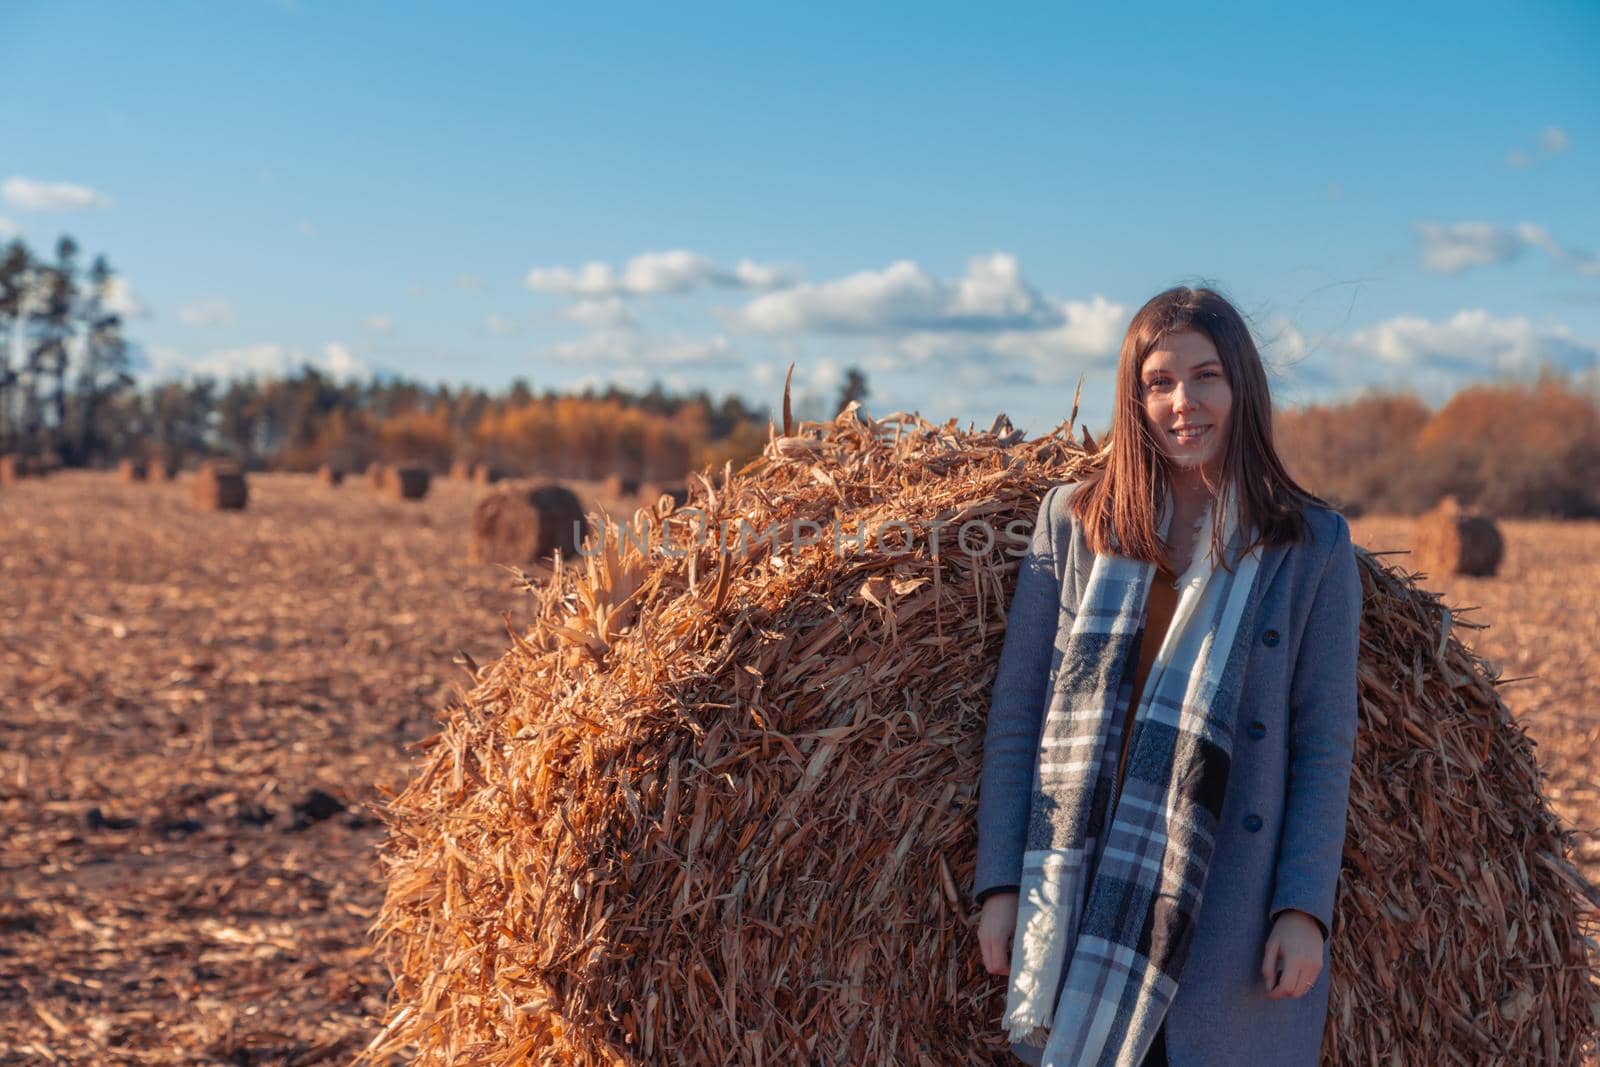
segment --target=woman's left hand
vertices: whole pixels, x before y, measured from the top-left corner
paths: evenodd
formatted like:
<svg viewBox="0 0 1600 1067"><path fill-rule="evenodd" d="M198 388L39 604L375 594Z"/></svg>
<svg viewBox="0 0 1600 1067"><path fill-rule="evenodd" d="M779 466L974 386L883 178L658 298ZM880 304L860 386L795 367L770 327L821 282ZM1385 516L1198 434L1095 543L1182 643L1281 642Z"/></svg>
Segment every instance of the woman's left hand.
<svg viewBox="0 0 1600 1067"><path fill-rule="evenodd" d="M1275 922L1267 941L1261 972L1266 983L1268 999L1303 996L1314 985L1323 965L1323 937L1318 922L1305 912L1291 909L1283 912Z"/></svg>

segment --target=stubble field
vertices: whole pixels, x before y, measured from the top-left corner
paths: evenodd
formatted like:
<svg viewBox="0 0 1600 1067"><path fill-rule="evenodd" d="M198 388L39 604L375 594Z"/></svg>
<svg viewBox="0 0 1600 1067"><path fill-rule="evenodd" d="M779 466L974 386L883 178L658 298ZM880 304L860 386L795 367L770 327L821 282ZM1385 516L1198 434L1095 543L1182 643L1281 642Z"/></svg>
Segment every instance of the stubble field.
<svg viewBox="0 0 1600 1067"><path fill-rule="evenodd" d="M0 994L0 1063L343 1064L372 1037L388 981L365 936L383 895L373 856L383 831L370 807L408 775L411 744L432 732L436 715L467 676L455 660L460 652L481 664L507 645L505 613L520 627L528 602L508 571L466 562L468 516L478 490L442 479L420 503L385 500L358 481L326 490L304 475L252 476L249 511L204 515L189 508L189 485L122 485L111 474L71 473L0 489ZM1584 831L1579 864L1600 880L1600 667L1594 645L1600 634L1600 523L1509 522L1509 554L1498 578L1432 580L1465 621L1491 624L1466 638L1508 676L1533 675L1502 690L1535 739L1557 810ZM1352 522L1357 541L1375 550L1408 548L1410 521L1373 517ZM586 505L615 505L576 485Z"/></svg>

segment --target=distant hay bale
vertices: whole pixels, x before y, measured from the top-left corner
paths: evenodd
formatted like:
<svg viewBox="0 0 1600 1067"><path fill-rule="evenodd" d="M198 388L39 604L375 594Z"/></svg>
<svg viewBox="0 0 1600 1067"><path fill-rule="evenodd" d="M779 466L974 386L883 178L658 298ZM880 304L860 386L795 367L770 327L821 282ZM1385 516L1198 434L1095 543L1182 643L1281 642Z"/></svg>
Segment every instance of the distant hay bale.
<svg viewBox="0 0 1600 1067"><path fill-rule="evenodd" d="M383 485L384 491L393 498L403 500L420 500L428 493L431 482L430 472L426 468L414 466L399 466L389 468L385 473Z"/></svg>
<svg viewBox="0 0 1600 1067"><path fill-rule="evenodd" d="M612 474L607 476L604 482L604 491L606 495L613 497L631 497L639 494L641 481L634 477L628 477L618 474Z"/></svg>
<svg viewBox="0 0 1600 1067"><path fill-rule="evenodd" d="M470 480L472 476L473 464L463 460L455 460L449 467L448 477L453 480L464 481Z"/></svg>
<svg viewBox="0 0 1600 1067"><path fill-rule="evenodd" d="M147 466L147 476L150 481L158 483L169 483L175 480L180 469L181 464L177 458L168 456L149 460Z"/></svg>
<svg viewBox="0 0 1600 1067"><path fill-rule="evenodd" d="M1035 441L929 423L912 414L800 424L703 501L712 532L697 539L694 513L644 507L633 514L659 553L618 537L538 590L532 623L449 712L405 788L387 807L386 898L374 927L396 980L381 1032L363 1058L434 1064L1000 1064L1012 1061L1000 1024L1007 981L983 970L974 933L975 816L986 716L1018 562L1003 532L989 551L928 551L949 515L1027 529L1047 488L1082 477L1096 459L1069 435L1075 414ZM1331 998L1321 1062L1332 1065L1539 1062L1577 1064L1594 1043L1600 998L1586 944L1600 899L1568 860L1574 838L1546 803L1533 746L1439 600L1361 549L1356 552L1364 591L1358 729L1341 884L1331 935ZM728 547L715 531L743 520L758 531L803 520L849 533L907 522L914 536L878 540Z"/></svg>
<svg viewBox="0 0 1600 1067"><path fill-rule="evenodd" d="M118 465L118 474L119 480L125 483L141 483L146 481L148 476L148 468L145 461L128 458L123 458Z"/></svg>
<svg viewBox="0 0 1600 1067"><path fill-rule="evenodd" d="M241 510L246 507L248 498L247 482L243 471L238 465L212 461L201 465L195 477L192 491L194 506L200 511Z"/></svg>
<svg viewBox="0 0 1600 1067"><path fill-rule="evenodd" d="M494 484L502 480L505 476L504 471L487 463L477 463L472 468L472 481L475 486L486 486Z"/></svg>
<svg viewBox="0 0 1600 1067"><path fill-rule="evenodd" d="M1446 496L1436 508L1419 516L1413 534L1413 560L1416 568L1432 576L1460 575L1488 577L1497 574L1504 552L1504 541L1496 523L1489 517L1475 511L1462 508L1454 496Z"/></svg>
<svg viewBox="0 0 1600 1067"><path fill-rule="evenodd" d="M365 474L369 487L374 490L382 491L385 485L387 468L385 464L375 461L368 464Z"/></svg>
<svg viewBox="0 0 1600 1067"><path fill-rule="evenodd" d="M325 487L332 488L340 486L344 478L344 471L328 463L323 463L317 470L318 483Z"/></svg>
<svg viewBox="0 0 1600 1067"><path fill-rule="evenodd" d="M577 547L588 534L589 526L580 501L569 489L556 483L536 486L505 486L486 495L475 506L472 518L472 537L469 560L476 563L495 563L519 566L550 559L557 550L567 562L577 558Z"/></svg>
<svg viewBox="0 0 1600 1067"><path fill-rule="evenodd" d="M14 484L24 478L36 476L37 472L29 457L9 453L0 456L0 485Z"/></svg>

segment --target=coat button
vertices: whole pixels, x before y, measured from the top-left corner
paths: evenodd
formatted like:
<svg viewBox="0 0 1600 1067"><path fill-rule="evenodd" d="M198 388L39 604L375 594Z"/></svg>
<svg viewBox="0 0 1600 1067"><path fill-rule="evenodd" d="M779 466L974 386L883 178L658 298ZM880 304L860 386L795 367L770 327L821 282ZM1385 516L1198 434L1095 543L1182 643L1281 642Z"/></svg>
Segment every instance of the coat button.
<svg viewBox="0 0 1600 1067"><path fill-rule="evenodd" d="M1250 722L1247 728L1247 733L1250 738L1259 740L1265 736L1266 730L1264 724L1259 720Z"/></svg>
<svg viewBox="0 0 1600 1067"><path fill-rule="evenodd" d="M1245 817L1243 824L1247 831L1254 833L1260 830L1263 824L1261 817L1257 814L1251 813Z"/></svg>
<svg viewBox="0 0 1600 1067"><path fill-rule="evenodd" d="M1278 631L1274 629L1268 629L1263 633L1262 638L1263 643L1269 647L1275 647L1279 644L1280 636Z"/></svg>

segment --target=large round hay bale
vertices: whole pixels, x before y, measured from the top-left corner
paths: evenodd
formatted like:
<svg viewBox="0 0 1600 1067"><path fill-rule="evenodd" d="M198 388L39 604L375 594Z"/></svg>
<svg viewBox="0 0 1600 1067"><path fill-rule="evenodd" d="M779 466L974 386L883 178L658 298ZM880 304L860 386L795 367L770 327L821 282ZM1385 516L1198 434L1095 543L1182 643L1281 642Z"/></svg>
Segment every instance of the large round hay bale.
<svg viewBox="0 0 1600 1067"><path fill-rule="evenodd" d="M1496 575L1504 554L1504 542L1498 527L1491 518L1476 511L1462 508L1454 496L1446 496L1437 507L1421 515L1416 522L1413 534L1413 560L1417 569L1431 576L1461 575L1476 576Z"/></svg>
<svg viewBox="0 0 1600 1067"><path fill-rule="evenodd" d="M319 465L317 472L317 479L320 485L330 488L338 487L342 484L344 477L344 471L328 463Z"/></svg>
<svg viewBox="0 0 1600 1067"><path fill-rule="evenodd" d="M566 562L576 559L578 546L589 533L589 525L580 501L570 489L556 483L536 486L506 485L487 494L475 505L472 520L472 540L469 558L473 562L522 565L550 559L558 550Z"/></svg>
<svg viewBox="0 0 1600 1067"><path fill-rule="evenodd" d="M1064 428L1030 443L899 415L873 420L852 416L771 440L762 457L704 496L706 535L695 512L643 508L632 516L644 538L618 538L538 591L532 623L450 711L404 791L388 806L387 893L376 926L396 983L372 1056L435 1064L1000 1064L1013 1062L1001 1027L1006 981L983 971L974 933L975 816L985 720L1017 566L1011 523L1027 529L1048 486L1080 477L1092 460ZM1579 1063L1600 1011L1584 930L1595 920L1564 829L1543 798L1533 747L1436 599L1361 550L1357 554L1366 596L1359 683L1361 715L1342 882L1331 938L1331 1000L1322 1063ZM935 558L933 530L956 515L1000 532L991 550L956 551L948 528ZM806 519L825 531L816 544L716 537L742 520L757 532Z"/></svg>
<svg viewBox="0 0 1600 1067"><path fill-rule="evenodd" d="M398 466L390 468L385 472L383 486L385 492L396 499L407 500L419 500L426 496L431 483L430 472L426 468L414 466Z"/></svg>
<svg viewBox="0 0 1600 1067"><path fill-rule="evenodd" d="M248 499L247 483L243 470L235 464L213 461L202 464L195 477L192 490L194 506L200 511L241 510L246 507Z"/></svg>
<svg viewBox="0 0 1600 1067"><path fill-rule="evenodd" d="M119 480L125 483L141 483L147 481L148 473L148 467L144 461L130 458L123 458L118 465L118 474Z"/></svg>

